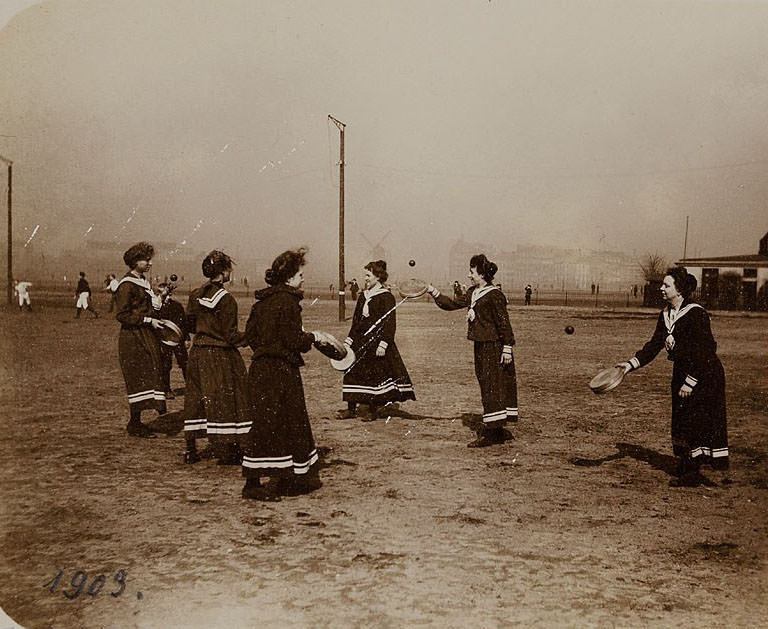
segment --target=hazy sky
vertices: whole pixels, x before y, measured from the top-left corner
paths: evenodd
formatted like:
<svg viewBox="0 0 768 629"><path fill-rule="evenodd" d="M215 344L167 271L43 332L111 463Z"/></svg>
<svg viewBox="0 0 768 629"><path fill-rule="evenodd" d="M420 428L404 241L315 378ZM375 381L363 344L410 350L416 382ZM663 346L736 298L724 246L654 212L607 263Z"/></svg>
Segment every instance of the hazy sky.
<svg viewBox="0 0 768 629"><path fill-rule="evenodd" d="M0 153L14 160L14 213L17 238L33 234L35 246L58 250L88 238L126 244L140 238L177 242L197 250L218 246L268 259L287 247L308 244L317 263L331 275L337 246L339 132L326 118L329 113L346 123L347 265L358 269L370 249L362 235L385 246L395 268L413 257L428 267L445 265L448 248L459 236L509 250L526 243L661 252L673 259L682 254L686 214L690 216L688 255L754 253L768 225L768 3L687 1L484 0L271 2L252 0L140 0L19 2L5 4L6 24L0 34Z"/></svg>

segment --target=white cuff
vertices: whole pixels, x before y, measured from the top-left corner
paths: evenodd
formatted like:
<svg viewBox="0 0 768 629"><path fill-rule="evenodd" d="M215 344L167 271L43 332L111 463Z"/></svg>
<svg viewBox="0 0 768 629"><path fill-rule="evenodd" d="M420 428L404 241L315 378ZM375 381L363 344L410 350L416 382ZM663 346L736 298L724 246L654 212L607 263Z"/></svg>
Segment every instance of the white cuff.
<svg viewBox="0 0 768 629"><path fill-rule="evenodd" d="M380 348L385 349L388 347L388 343L385 341L380 341L379 346Z"/></svg>
<svg viewBox="0 0 768 629"><path fill-rule="evenodd" d="M504 345L503 348L503 353L506 353L511 354L512 352L512 345Z"/></svg>
<svg viewBox="0 0 768 629"><path fill-rule="evenodd" d="M630 366L631 370L634 370L639 368L640 367L640 363L636 356L627 361Z"/></svg>
<svg viewBox="0 0 768 629"><path fill-rule="evenodd" d="M143 323L150 324L152 323L153 319L154 318L148 317L144 317L143 319Z"/></svg>
<svg viewBox="0 0 768 629"><path fill-rule="evenodd" d="M435 288L434 291L430 291L429 294L434 298L436 298L441 295L439 290Z"/></svg>
<svg viewBox="0 0 768 629"><path fill-rule="evenodd" d="M691 387L691 388L695 387L698 382L698 380L692 376L691 375L687 375L685 379L685 384Z"/></svg>
<svg viewBox="0 0 768 629"><path fill-rule="evenodd" d="M344 341L344 344L350 346L353 344L353 339L350 337L346 337Z"/></svg>

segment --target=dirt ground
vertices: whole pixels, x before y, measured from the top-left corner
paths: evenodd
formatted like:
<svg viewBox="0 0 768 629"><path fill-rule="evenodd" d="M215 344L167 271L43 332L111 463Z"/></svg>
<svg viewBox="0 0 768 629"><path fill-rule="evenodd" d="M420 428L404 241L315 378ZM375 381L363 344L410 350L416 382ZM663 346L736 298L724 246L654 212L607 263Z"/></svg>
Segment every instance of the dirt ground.
<svg viewBox="0 0 768 629"><path fill-rule="evenodd" d="M671 364L662 356L607 395L595 396L586 385L597 370L629 357L654 331L654 312L511 307L520 400L520 422L512 428L514 441L481 450L465 448L481 409L463 313L444 313L428 303L406 303L399 309L397 343L414 382L418 399L373 424L332 418L341 405L341 377L317 351L309 353L303 377L315 438L323 453L321 490L270 505L240 499L240 469L218 466L210 459L189 467L182 463L183 437L178 434L145 441L126 437L127 402L116 354L118 325L112 318L73 320L73 310L49 306L34 313L0 312L2 451L0 462L0 606L23 627L592 627L768 627L768 449L768 380L766 366L768 317L714 313L713 328L727 376L731 472L705 472L712 484L687 490L667 487L674 464L669 437ZM305 327L346 336L333 302L305 303ZM169 408L181 409L184 398L176 398ZM251 304L240 302L243 321ZM175 367L174 385L184 385ZM51 583L61 569L58 587Z"/></svg>

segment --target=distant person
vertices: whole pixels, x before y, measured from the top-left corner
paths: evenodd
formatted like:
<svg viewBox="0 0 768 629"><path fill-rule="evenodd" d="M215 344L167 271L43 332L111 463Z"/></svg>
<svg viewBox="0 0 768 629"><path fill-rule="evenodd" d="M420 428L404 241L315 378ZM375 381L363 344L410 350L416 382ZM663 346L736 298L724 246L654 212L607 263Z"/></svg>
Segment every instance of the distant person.
<svg viewBox="0 0 768 629"><path fill-rule="evenodd" d="M334 299L334 288L335 288L333 283L332 282L329 286L329 293L330 299Z"/></svg>
<svg viewBox="0 0 768 629"><path fill-rule="evenodd" d="M79 274L79 278L75 294L77 298L76 307L76 314L75 318L80 318L81 311L85 310L93 313L96 319L100 317L99 313L95 310L90 302L91 290L88 282L85 278L85 273L81 271Z"/></svg>
<svg viewBox="0 0 768 629"><path fill-rule="evenodd" d="M532 287L530 284L527 284L525 288L525 306L531 306Z"/></svg>
<svg viewBox="0 0 768 629"><path fill-rule="evenodd" d="M595 294L598 295L599 295L600 288L598 283L596 286L596 289Z"/></svg>
<svg viewBox="0 0 768 629"><path fill-rule="evenodd" d="M591 286L591 294L594 295L596 287L594 283L592 283Z"/></svg>
<svg viewBox="0 0 768 629"><path fill-rule="evenodd" d="M633 285L633 296L636 298L638 295L638 287L635 283L635 285Z"/></svg>
<svg viewBox="0 0 768 629"><path fill-rule="evenodd" d="M182 332L178 345L169 345L161 342L160 346L162 359L163 375L165 386L166 399L174 399L175 395L170 387L170 377L174 355L185 379L188 360L188 355L186 347L186 342L189 338L187 322L184 306L179 302L173 299L173 286L167 283L162 283L157 286L160 293L161 306L157 315L164 320L168 320L176 324Z"/></svg>
<svg viewBox="0 0 768 629"><path fill-rule="evenodd" d="M729 456L726 419L725 376L723 367L716 353L717 344L712 335L709 315L703 307L690 300L698 281L683 267L669 268L661 286L662 297L668 304L659 314L653 336L629 361L617 365L627 373L650 363L662 349L666 349L668 359L673 361L671 388L672 406L671 432L673 452L678 459L677 475L669 482L672 487L696 486L705 481L699 470L700 464L707 463L716 469L728 469Z"/></svg>
<svg viewBox="0 0 768 629"><path fill-rule="evenodd" d="M146 276L151 268L151 260L154 254L154 247L148 242L139 242L128 249L122 257L129 270L119 282L116 300L116 318L121 324L118 342L119 360L126 386L131 417L126 428L128 435L136 437L155 437L154 432L141 421L141 411L153 409L163 414L166 410L166 402L162 372L162 360L159 340L153 330L161 328L162 324L152 301L152 288Z"/></svg>
<svg viewBox="0 0 768 629"><path fill-rule="evenodd" d="M440 308L446 310L467 309L468 339L474 341L474 354L475 372L480 387L483 410L482 426L478 428L477 438L467 445L472 448L489 446L501 443L511 436L503 429L507 421L516 422L518 418L517 390L515 366L512 351L515 341L507 310L506 296L492 283L498 267L483 254L477 254L470 259L470 278L474 285L461 300L453 300L443 295L433 286L428 286L428 291Z"/></svg>
<svg viewBox="0 0 768 629"><path fill-rule="evenodd" d="M23 307L25 303L29 311L31 311L31 301L29 291L32 285L32 283L25 281L18 281L13 288L18 297L19 308L20 312L23 311Z"/></svg>
<svg viewBox="0 0 768 629"><path fill-rule="evenodd" d="M356 302L358 297L359 290L359 286L356 279L354 277L349 286L352 299L352 300Z"/></svg>
<svg viewBox="0 0 768 629"><path fill-rule="evenodd" d="M106 289L110 296L110 304L108 312L111 313L114 311L116 300L116 294L118 285L118 281L114 274L109 274L106 279Z"/></svg>

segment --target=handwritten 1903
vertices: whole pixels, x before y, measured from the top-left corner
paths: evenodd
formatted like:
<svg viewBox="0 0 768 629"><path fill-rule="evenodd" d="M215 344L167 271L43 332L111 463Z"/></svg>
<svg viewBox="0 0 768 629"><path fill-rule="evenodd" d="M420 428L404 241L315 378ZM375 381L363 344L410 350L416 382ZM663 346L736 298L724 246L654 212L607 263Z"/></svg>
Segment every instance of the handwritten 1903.
<svg viewBox="0 0 768 629"><path fill-rule="evenodd" d="M104 574L100 574L93 579L87 589L88 575L86 571L78 570L73 575L70 581L71 590L63 589L61 590L64 597L70 600L75 600L85 592L88 596L95 597L100 593L107 583L107 578ZM112 575L110 583L110 589L116 586L115 590L109 592L110 596L114 598L120 597L126 591L126 586L127 572L123 569L119 569ZM60 568L57 575L48 582L43 585L43 588L47 588L51 594L55 594L59 586L65 571ZM143 599L142 592L137 592L137 599Z"/></svg>

